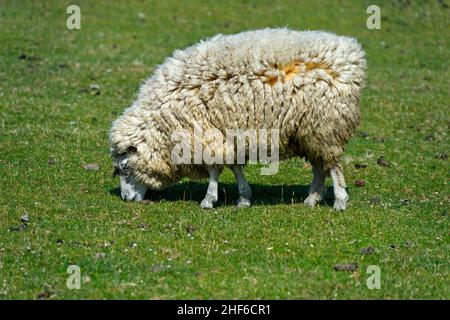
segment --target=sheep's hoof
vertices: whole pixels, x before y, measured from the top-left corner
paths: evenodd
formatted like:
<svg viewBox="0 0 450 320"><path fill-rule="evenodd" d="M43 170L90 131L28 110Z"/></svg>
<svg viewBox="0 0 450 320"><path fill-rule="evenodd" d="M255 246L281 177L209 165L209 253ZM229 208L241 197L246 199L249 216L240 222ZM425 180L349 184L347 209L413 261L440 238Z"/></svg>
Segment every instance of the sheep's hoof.
<svg viewBox="0 0 450 320"><path fill-rule="evenodd" d="M319 196L316 194L311 194L304 200L304 204L307 206L311 207L315 207L316 205L320 200L320 196Z"/></svg>
<svg viewBox="0 0 450 320"><path fill-rule="evenodd" d="M251 200L247 198L241 197L240 196L236 203L237 207L240 208L246 208L251 206Z"/></svg>
<svg viewBox="0 0 450 320"><path fill-rule="evenodd" d="M203 199L200 205L202 209L213 209L213 202L211 200L204 198L206 199Z"/></svg>
<svg viewBox="0 0 450 320"><path fill-rule="evenodd" d="M341 211L346 210L347 204L348 203L344 200L340 200L336 199L334 203L334 207L333 205L334 210Z"/></svg>

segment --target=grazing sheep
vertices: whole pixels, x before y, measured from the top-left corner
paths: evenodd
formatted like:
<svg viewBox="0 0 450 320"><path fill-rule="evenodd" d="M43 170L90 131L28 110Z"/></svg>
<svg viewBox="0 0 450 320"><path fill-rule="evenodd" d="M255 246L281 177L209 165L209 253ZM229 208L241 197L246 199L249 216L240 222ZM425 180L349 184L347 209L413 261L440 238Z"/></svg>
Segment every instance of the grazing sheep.
<svg viewBox="0 0 450 320"><path fill-rule="evenodd" d="M347 143L359 122L359 95L364 84L366 64L363 51L355 39L325 32L313 31L300 32L286 29L265 29L230 35L219 35L182 50L178 50L155 70L155 74L141 86L137 100L113 123L110 133L111 154L120 177L122 199L142 201L147 188L155 190L163 189L184 177L196 178L209 177L208 191L200 206L211 209L218 198L218 178L224 166L230 167L237 179L239 193L238 206L250 206L251 190L244 176L241 163L222 163L178 164L173 160L172 151L176 144L172 135L177 129L192 133L194 126L200 121L203 130L213 129L225 134L226 129L279 129L279 157L284 159L294 156L304 157L312 163L313 179L305 205L314 206L323 198L325 177L331 175L335 196L334 209L345 210L348 197L343 174L338 162ZM210 138L200 139L201 145L225 154L236 148L236 143L212 146Z"/></svg>

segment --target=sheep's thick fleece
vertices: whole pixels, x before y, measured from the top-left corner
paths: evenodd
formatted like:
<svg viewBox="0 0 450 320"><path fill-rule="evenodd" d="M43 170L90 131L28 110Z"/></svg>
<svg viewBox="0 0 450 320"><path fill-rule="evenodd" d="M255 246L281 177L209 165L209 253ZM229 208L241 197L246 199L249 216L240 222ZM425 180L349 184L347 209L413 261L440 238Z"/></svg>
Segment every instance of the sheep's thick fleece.
<svg viewBox="0 0 450 320"><path fill-rule="evenodd" d="M136 101L114 122L110 131L111 154L115 158L128 152L128 168L136 180L152 189L161 189L185 176L195 178L207 176L207 165L177 165L172 161L171 152L175 144L171 137L174 131L182 129L193 131L194 123L201 122L203 130L217 129L224 134L227 129L280 129L279 154L281 159L301 155L326 172L336 165L348 141L359 122L359 105L360 91L364 85L366 61L361 47L355 39L326 32L314 31L299 32L287 29L266 29L230 35L218 35L182 50L177 50L158 67L153 74L141 87ZM203 140L202 144L206 146L210 141Z"/></svg>

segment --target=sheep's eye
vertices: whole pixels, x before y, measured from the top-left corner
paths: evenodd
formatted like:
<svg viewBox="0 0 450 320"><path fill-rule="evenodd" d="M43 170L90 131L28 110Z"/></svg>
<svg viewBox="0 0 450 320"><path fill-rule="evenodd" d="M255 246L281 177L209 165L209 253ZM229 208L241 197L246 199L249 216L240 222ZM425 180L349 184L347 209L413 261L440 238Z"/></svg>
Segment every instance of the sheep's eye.
<svg viewBox="0 0 450 320"><path fill-rule="evenodd" d="M125 172L127 168L127 165L128 159L124 158L126 159L124 159L118 163L118 167L120 171Z"/></svg>

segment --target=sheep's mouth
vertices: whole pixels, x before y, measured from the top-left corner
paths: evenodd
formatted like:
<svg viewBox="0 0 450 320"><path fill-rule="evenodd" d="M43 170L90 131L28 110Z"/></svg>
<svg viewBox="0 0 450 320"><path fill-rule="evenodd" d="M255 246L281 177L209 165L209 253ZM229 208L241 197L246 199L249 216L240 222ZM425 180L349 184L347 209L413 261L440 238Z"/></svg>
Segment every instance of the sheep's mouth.
<svg viewBox="0 0 450 320"><path fill-rule="evenodd" d="M126 201L134 201L139 202L144 200L145 194L147 189L145 185L139 182L132 176L125 173L120 168L116 168L116 172L120 179L121 198Z"/></svg>
<svg viewBox="0 0 450 320"><path fill-rule="evenodd" d="M136 198L137 194L135 193L136 194L130 195L127 194L121 195L123 201L132 201Z"/></svg>

